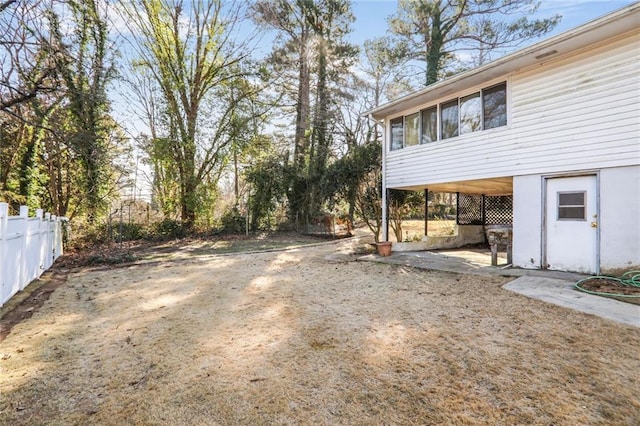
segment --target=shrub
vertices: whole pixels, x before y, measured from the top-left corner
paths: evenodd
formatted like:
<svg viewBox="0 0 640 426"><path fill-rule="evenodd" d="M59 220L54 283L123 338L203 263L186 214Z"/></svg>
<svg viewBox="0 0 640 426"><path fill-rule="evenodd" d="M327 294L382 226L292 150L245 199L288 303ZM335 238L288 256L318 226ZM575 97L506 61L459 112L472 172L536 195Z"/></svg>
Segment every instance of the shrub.
<svg viewBox="0 0 640 426"><path fill-rule="evenodd" d="M243 216L241 214L237 207L233 207L225 211L221 219L222 232L227 233L237 234L244 233L246 226L246 218Z"/></svg>
<svg viewBox="0 0 640 426"><path fill-rule="evenodd" d="M181 222L171 219L165 219L153 225L153 234L156 239L176 239L183 238L187 235L187 231L183 226Z"/></svg>
<svg viewBox="0 0 640 426"><path fill-rule="evenodd" d="M138 240L142 239L146 237L146 233L143 226L141 224L133 223L125 223L123 222L121 226L119 223L113 224L114 230L114 239L119 242L118 236L121 236L122 241L131 241Z"/></svg>

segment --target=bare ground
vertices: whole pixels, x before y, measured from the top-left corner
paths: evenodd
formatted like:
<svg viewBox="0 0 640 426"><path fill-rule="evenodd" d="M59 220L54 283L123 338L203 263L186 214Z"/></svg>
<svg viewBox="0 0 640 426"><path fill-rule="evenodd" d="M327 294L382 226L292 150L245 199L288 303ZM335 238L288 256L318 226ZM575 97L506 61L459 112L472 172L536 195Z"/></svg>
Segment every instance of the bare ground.
<svg viewBox="0 0 640 426"><path fill-rule="evenodd" d="M640 424L640 330L514 294L500 288L508 279L469 276L354 261L352 240L335 243L266 253L184 256L124 267L74 271L33 316L16 325L0 346L0 424L476 424Z"/></svg>

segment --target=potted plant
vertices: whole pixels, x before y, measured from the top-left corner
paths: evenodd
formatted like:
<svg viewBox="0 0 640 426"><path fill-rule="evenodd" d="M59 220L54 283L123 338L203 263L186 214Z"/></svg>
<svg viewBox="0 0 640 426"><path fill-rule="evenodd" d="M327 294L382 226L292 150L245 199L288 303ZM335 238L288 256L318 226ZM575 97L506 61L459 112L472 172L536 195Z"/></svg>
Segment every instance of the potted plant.
<svg viewBox="0 0 640 426"><path fill-rule="evenodd" d="M383 242L379 242L376 244L378 253L379 255L384 257L386 256L390 256L391 254L392 242L390 241L381 241Z"/></svg>

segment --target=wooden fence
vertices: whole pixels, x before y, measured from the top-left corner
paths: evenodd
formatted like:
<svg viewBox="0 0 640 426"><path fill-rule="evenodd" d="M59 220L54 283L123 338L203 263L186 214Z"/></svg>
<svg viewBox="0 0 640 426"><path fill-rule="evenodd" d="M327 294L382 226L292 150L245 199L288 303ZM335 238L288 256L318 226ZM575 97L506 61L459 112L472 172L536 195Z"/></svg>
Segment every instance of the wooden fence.
<svg viewBox="0 0 640 426"><path fill-rule="evenodd" d="M29 283L41 276L43 272L50 268L57 257L63 255L62 232L62 224L66 219L47 213L43 215L43 210L37 209L35 217L28 217L28 207L21 206L19 216L9 216L8 209L8 204L0 202L0 307L19 291L23 290Z"/></svg>

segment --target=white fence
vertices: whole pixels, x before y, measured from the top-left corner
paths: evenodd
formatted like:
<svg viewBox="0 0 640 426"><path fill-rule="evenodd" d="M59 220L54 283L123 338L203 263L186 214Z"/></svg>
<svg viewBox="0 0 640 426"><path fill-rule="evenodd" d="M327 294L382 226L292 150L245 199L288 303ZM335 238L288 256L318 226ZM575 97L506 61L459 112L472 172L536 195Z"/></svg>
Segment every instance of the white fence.
<svg viewBox="0 0 640 426"><path fill-rule="evenodd" d="M28 207L24 206L20 207L20 216L8 216L8 204L0 202L0 306L7 302L13 295L22 290L31 282L42 275L44 271L51 267L56 258L63 254L62 235L62 222L67 219L57 217L48 213L44 214L41 209L36 211L36 217L28 217Z"/></svg>

